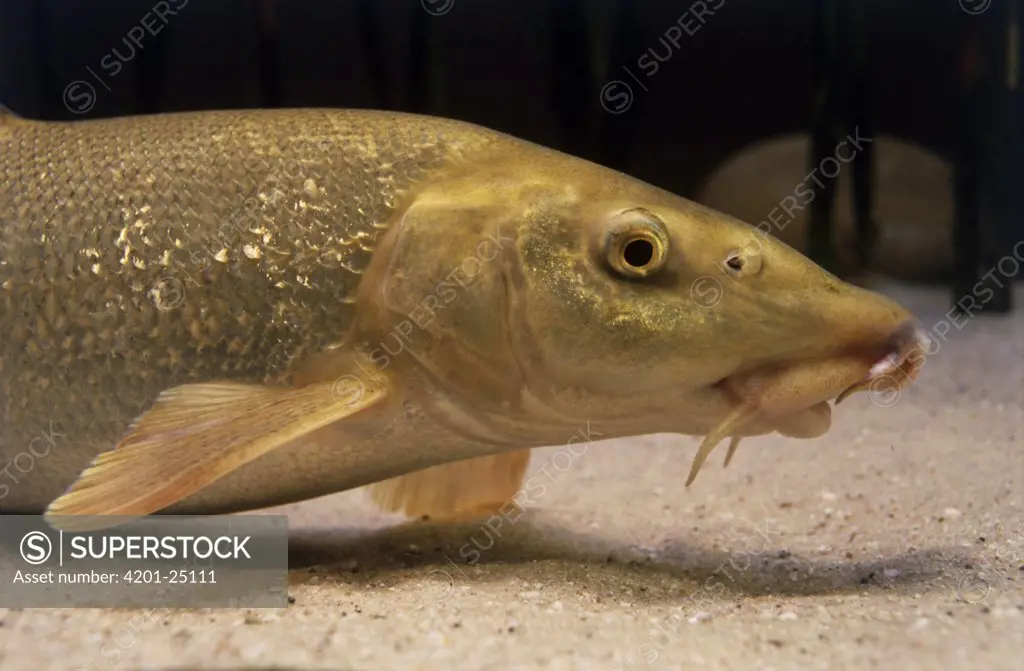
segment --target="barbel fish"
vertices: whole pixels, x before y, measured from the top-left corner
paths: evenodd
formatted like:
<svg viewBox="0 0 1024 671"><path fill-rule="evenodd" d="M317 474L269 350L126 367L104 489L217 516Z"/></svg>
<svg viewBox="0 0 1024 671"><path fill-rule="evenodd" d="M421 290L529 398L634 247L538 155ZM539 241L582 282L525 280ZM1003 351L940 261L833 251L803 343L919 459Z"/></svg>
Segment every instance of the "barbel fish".
<svg viewBox="0 0 1024 671"><path fill-rule="evenodd" d="M365 486L383 509L437 517L487 513L507 503L520 488L532 448L560 443L584 426L601 440L663 432L704 437L685 484L689 485L714 447L730 437L728 462L742 437L773 433L808 439L828 432L832 401L889 377L897 388L907 385L920 368L925 339L912 314L886 296L845 283L779 241L737 220L610 169L475 125L453 120L381 111L308 109L191 112L69 122L44 122L0 115L0 487L0 512L45 513L58 528L76 528L76 516L230 513L267 507Z"/></svg>

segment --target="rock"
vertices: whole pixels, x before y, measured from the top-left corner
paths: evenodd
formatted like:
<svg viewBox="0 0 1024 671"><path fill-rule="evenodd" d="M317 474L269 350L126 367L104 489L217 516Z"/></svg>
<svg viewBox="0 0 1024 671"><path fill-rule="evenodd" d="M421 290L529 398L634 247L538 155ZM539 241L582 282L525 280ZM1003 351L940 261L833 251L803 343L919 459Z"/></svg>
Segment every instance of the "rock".
<svg viewBox="0 0 1024 671"><path fill-rule="evenodd" d="M874 142L876 165L875 170L874 213L878 234L872 271L909 281L939 281L951 270L953 258L952 231L954 209L950 166L937 155L919 146L890 136L878 135ZM789 245L805 253L809 207L792 210L792 218L778 207L788 195L809 204L809 190L816 197L821 191L812 178L808 180L810 143L808 134L793 134L779 137L750 146L722 163L706 181L697 198L699 202L752 224L764 221L772 226L772 233ZM849 276L864 270L856 267L853 244L855 237L852 203L852 170L849 163L843 163L837 178L839 182L834 204L833 241L839 273ZM852 150L847 146L839 152L845 155ZM774 209L774 225L767 220ZM802 182L807 186L794 193Z"/></svg>

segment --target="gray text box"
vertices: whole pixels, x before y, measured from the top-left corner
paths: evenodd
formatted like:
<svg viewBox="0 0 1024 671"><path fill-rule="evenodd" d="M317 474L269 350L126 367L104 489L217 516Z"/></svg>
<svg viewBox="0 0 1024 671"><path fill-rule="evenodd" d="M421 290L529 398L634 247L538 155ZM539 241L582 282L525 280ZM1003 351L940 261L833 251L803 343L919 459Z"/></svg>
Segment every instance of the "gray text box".
<svg viewBox="0 0 1024 671"><path fill-rule="evenodd" d="M89 532L56 531L39 515L1 515L0 520L0 607L47 607L274 608L287 606L288 524L286 515L173 516L157 515L140 518L103 517L105 522L116 522L116 526Z"/></svg>

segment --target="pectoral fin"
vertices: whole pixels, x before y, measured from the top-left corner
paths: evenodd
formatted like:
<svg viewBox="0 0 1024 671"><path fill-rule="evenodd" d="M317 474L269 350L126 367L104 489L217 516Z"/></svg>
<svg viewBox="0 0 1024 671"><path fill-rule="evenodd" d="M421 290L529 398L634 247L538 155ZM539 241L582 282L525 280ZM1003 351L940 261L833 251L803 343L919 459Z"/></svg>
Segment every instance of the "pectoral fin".
<svg viewBox="0 0 1024 671"><path fill-rule="evenodd" d="M259 386L223 383L186 385L166 390L151 409L139 418L122 441L114 449L99 455L67 492L50 504L45 516L54 527L67 530L95 529L106 526L96 519L76 521L72 516L93 515L141 516L154 513L182 499L271 450L319 428L357 414L386 398L386 390L380 387L371 388L352 377L352 389L339 389L339 382L315 384L296 389L276 389Z"/></svg>
<svg viewBox="0 0 1024 671"><path fill-rule="evenodd" d="M516 451L468 459L432 467L370 485L368 490L373 501L388 512L401 511L409 517L428 516L437 521L492 514L507 504L521 487L530 457L530 449Z"/></svg>

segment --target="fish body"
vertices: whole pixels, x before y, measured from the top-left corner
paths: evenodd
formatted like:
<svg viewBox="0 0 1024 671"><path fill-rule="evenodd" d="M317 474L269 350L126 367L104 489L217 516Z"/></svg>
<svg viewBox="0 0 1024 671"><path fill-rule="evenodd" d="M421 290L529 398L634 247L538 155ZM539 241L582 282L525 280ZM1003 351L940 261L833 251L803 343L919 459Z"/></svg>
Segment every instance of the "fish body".
<svg viewBox="0 0 1024 671"><path fill-rule="evenodd" d="M391 227L402 193L444 160L495 142L497 136L447 123L368 112L286 112L189 114L69 123L41 123L11 120L1 127L0 264L0 330L4 335L0 404L3 420L0 451L12 474L0 510L42 512L100 452L112 447L162 391L181 384L217 380L263 385L286 384L295 363L341 342L353 321L356 291L381 235ZM321 493L367 477L349 455L307 449L268 455L266 477L246 495L234 490L227 498L209 494L207 506L249 507L299 496L308 487Z"/></svg>
<svg viewBox="0 0 1024 671"><path fill-rule="evenodd" d="M811 438L828 430L828 401L878 376L880 360L911 378L919 365L903 366L920 337L910 314L884 297L844 284L796 252L744 224L604 167L470 124L422 116L366 110L253 110L169 114L63 123L0 119L0 512L65 514L234 513L373 484L377 502L413 515L501 505L517 490L532 447L561 443L581 429L603 438L665 432L707 436L705 443L771 432Z"/></svg>

